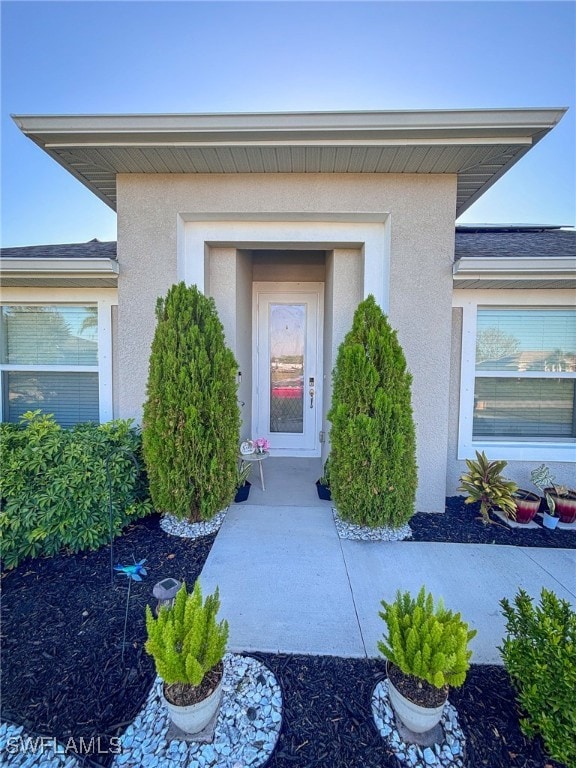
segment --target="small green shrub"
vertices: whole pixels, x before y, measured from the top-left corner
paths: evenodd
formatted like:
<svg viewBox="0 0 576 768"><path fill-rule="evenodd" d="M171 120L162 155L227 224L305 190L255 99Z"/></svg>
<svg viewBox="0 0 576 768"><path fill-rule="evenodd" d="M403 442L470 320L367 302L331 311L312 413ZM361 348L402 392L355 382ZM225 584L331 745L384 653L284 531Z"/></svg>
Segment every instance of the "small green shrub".
<svg viewBox="0 0 576 768"><path fill-rule="evenodd" d="M550 756L568 766L576 766L576 709L575 702L576 680L576 614L567 601L559 598L553 592L542 588L539 606L534 607L532 598L521 588L516 595L513 605L505 598L500 601L506 621L507 635L499 649L506 668L517 691L519 705L525 716L519 721L523 732L530 737L540 734Z"/></svg>
<svg viewBox="0 0 576 768"><path fill-rule="evenodd" d="M508 480L502 476L501 472L507 465L507 461L489 461L484 452L476 452L476 460L465 459L469 471L460 477L461 486L457 490L467 493L466 504L481 502L480 510L483 522L487 525L490 521L489 513L494 507L498 507L509 517L516 518L516 502L513 494L519 489L515 482Z"/></svg>
<svg viewBox="0 0 576 768"><path fill-rule="evenodd" d="M407 369L404 353L395 333L371 294L357 308L351 329L340 346L333 375L332 404L327 418L331 421L330 488L337 509L342 518L356 524L372 527L385 526L397 528L405 524L414 513L417 473L414 424L411 401L411 376Z"/></svg>
<svg viewBox="0 0 576 768"><path fill-rule="evenodd" d="M203 604L200 584L197 579L192 593L188 595L185 582L180 588L176 596L173 607L162 606L159 610L158 617L154 618L150 606L146 606L146 625L148 638L145 644L146 651L153 657L157 673L167 684L179 684L199 686L207 673L221 661L225 653L228 636L228 623L224 621L217 623L216 618L220 605L218 587L213 595L208 596Z"/></svg>
<svg viewBox="0 0 576 768"><path fill-rule="evenodd" d="M131 428L129 421L115 421L104 424L81 424L71 429L62 429L51 416L36 411L24 414L20 424L0 424L3 469L0 479L2 554L3 566L8 569L15 567L23 558L55 554L65 547L75 552L87 549L95 549L109 541L109 489L105 463L110 455L109 472L112 483L113 515L113 529L116 536L128 522L151 512L152 508L134 464L125 451L130 451L139 457L142 442L139 433Z"/></svg>
<svg viewBox="0 0 576 768"><path fill-rule="evenodd" d="M399 590L393 603L381 602L384 609L379 614L386 624L388 634L378 644L379 651L405 674L412 675L426 681L437 688L448 686L460 687L464 682L472 653L468 648L468 643L476 634L476 630L470 630L459 614L446 609L441 598L435 606L432 594L426 593L424 585L415 600L408 592L403 593Z"/></svg>

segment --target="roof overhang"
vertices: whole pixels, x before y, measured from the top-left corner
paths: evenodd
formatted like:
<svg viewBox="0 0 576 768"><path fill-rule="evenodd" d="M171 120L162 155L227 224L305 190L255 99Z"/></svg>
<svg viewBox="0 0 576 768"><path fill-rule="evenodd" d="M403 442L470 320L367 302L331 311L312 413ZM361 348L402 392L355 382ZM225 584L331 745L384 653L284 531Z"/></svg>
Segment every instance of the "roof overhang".
<svg viewBox="0 0 576 768"><path fill-rule="evenodd" d="M456 288L576 288L576 258L567 256L542 258L526 257L465 257L455 260L453 267L453 283Z"/></svg>
<svg viewBox="0 0 576 768"><path fill-rule="evenodd" d="M3 257L1 261L2 284L6 287L31 286L109 287L117 287L119 268L118 262L112 259L100 258L31 258Z"/></svg>
<svg viewBox="0 0 576 768"><path fill-rule="evenodd" d="M116 208L116 174L131 173L396 173L455 174L458 178L456 216L462 213L560 121L566 108L549 109L518 109L227 114L13 116L18 128L112 208Z"/></svg>

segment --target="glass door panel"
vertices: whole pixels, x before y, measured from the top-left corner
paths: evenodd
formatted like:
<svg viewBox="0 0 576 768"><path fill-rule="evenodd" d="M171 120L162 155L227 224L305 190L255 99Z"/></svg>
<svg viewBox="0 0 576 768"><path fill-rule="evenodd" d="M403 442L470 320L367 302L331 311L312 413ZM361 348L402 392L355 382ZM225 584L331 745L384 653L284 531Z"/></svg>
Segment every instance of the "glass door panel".
<svg viewBox="0 0 576 768"><path fill-rule="evenodd" d="M303 416L304 396L304 354L306 330L306 304L289 304L269 303L270 373L270 433L295 433L302 434L304 430Z"/></svg>

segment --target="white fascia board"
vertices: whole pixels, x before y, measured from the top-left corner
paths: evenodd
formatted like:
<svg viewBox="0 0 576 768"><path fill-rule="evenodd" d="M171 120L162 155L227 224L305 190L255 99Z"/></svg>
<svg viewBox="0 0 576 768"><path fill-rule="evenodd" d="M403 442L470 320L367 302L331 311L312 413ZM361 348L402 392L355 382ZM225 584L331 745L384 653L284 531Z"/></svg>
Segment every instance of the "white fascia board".
<svg viewBox="0 0 576 768"><path fill-rule="evenodd" d="M0 270L5 276L14 275L40 275L45 276L50 273L59 275L72 274L84 277L89 276L104 276L117 275L119 271L119 265L115 260L106 258L84 258L80 259L66 258L50 258L42 259L34 258L2 257L0 264Z"/></svg>
<svg viewBox="0 0 576 768"><path fill-rule="evenodd" d="M188 134L203 134L203 139L224 142L238 140L241 144L252 132L255 145L273 133L279 137L285 132L292 133L291 140L297 140L297 133L306 134L309 140L313 133L318 143L335 138L338 131L350 134L379 133L383 139L389 133L409 144L411 135L417 138L440 139L474 137L496 140L532 137L553 128L565 114L566 108L394 111L279 113L84 115L13 115L13 119L21 130L43 146L55 146L61 143L70 146L64 137L76 135L80 145L97 144L99 136L105 136L116 145L125 143L136 144L148 143L147 135L162 135L177 143Z"/></svg>
<svg viewBox="0 0 576 768"><path fill-rule="evenodd" d="M574 279L576 275L576 259L572 257L556 257L548 258L526 257L463 257L454 261L453 270L454 281L475 279L479 280L496 279L518 279L536 277L543 279Z"/></svg>

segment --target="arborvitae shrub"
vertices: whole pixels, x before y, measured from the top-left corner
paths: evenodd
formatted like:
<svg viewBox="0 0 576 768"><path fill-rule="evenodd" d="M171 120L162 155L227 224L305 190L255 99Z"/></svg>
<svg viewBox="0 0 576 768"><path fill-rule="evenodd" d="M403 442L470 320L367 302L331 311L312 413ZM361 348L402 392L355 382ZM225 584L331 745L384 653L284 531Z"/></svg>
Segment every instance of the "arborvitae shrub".
<svg viewBox="0 0 576 768"><path fill-rule="evenodd" d="M332 404L328 417L331 422L330 482L332 497L342 518L361 525L399 527L408 521L414 512L417 471L415 452L415 433L411 402L411 376L407 371L403 351L384 314L371 295L357 307L352 328L340 346L333 376Z"/></svg>
<svg viewBox="0 0 576 768"><path fill-rule="evenodd" d="M156 310L157 324L151 352L146 402L144 408L143 445L152 499L157 510L191 521L208 520L230 503L235 494L240 420L236 381L237 365L232 352L226 345L223 330L213 299L205 296L195 286L189 287L182 282L171 287L165 298L158 299Z"/></svg>

